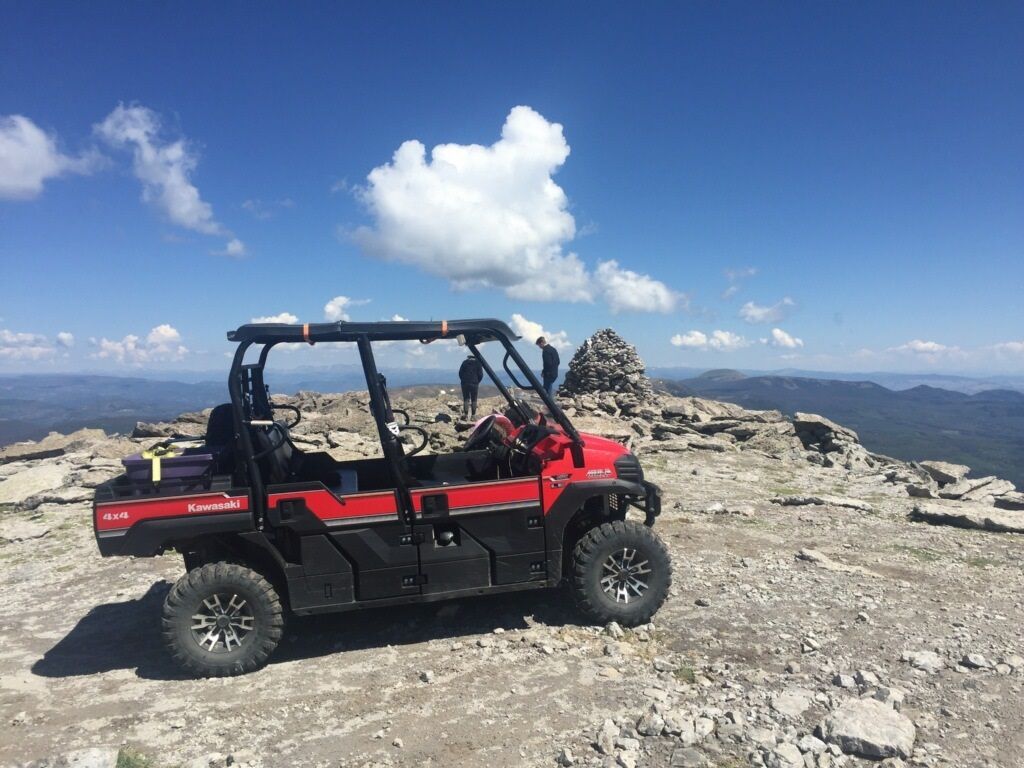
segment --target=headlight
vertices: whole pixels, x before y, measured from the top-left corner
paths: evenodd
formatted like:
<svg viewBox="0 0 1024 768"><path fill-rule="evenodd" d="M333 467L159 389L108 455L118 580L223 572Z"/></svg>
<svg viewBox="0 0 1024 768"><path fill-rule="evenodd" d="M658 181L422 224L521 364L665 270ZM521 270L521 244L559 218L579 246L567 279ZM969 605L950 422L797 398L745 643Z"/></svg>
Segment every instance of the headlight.
<svg viewBox="0 0 1024 768"><path fill-rule="evenodd" d="M641 483L644 478L643 472L638 459L635 455L629 453L622 456L615 460L614 465L618 478L624 481L634 483Z"/></svg>

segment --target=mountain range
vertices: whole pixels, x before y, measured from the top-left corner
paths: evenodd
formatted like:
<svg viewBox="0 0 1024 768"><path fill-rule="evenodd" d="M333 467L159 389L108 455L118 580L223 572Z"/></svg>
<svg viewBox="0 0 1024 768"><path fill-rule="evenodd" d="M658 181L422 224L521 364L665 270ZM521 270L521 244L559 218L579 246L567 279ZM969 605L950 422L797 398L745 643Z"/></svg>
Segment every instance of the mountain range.
<svg viewBox="0 0 1024 768"><path fill-rule="evenodd" d="M908 461L938 458L970 465L976 474L1002 476L1024 487L1024 393L1014 389L992 389L971 394L920 384L904 390L893 390L871 381L847 381L779 375L748 376L736 370L720 369L682 380L658 379L660 387L678 395L695 395L731 402L753 409L776 409L790 415L797 411L818 413L855 429L868 449Z"/></svg>
<svg viewBox="0 0 1024 768"><path fill-rule="evenodd" d="M905 460L937 458L965 463L981 474L995 474L1024 488L1024 393L1015 387L1024 381L1010 376L997 379L901 374L878 375L889 387L876 380L845 380L843 374L793 375L778 372L756 375L729 369L712 370L651 368L657 386L674 394L713 398L755 409L777 409L790 416L797 411L818 413L855 429L868 449ZM70 432L83 427L99 427L111 432L130 432L136 421L157 421L172 418L182 412L207 407L226 401L226 380L165 381L152 378L62 374L0 375L0 445L45 436L49 431ZM352 365L275 372L270 381L273 392L290 393L302 390L337 392L364 388L362 371ZM456 385L455 371L438 369L397 369L387 371L390 387ZM920 380L948 384L941 388Z"/></svg>

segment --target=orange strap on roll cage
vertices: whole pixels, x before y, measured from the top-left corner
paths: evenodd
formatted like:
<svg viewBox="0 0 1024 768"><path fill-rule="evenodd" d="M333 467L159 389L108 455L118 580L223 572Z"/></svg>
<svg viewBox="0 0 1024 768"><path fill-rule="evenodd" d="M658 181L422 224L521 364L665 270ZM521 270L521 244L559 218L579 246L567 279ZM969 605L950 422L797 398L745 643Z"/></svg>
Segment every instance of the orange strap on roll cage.
<svg viewBox="0 0 1024 768"><path fill-rule="evenodd" d="M303 326L303 338L306 342L312 346L315 342L311 341L310 338L309 323L305 323Z"/></svg>

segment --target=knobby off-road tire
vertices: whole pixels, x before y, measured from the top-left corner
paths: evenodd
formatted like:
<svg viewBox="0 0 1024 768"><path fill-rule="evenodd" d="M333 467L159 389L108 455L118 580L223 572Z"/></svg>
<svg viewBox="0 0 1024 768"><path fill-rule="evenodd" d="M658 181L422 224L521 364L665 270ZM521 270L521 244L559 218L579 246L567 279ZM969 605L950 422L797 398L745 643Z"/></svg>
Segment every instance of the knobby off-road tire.
<svg viewBox="0 0 1024 768"><path fill-rule="evenodd" d="M613 521L593 528L580 539L573 550L571 585L575 601L582 612L595 622L604 623L615 621L624 626L635 626L648 622L664 602L671 584L671 561L665 545L650 528L635 521Z"/></svg>
<svg viewBox="0 0 1024 768"><path fill-rule="evenodd" d="M254 671L265 664L281 638L284 624L280 600L274 588L258 573L242 565L220 562L193 569L177 581L165 600L162 621L163 638L176 662L193 675L204 677L232 676Z"/></svg>

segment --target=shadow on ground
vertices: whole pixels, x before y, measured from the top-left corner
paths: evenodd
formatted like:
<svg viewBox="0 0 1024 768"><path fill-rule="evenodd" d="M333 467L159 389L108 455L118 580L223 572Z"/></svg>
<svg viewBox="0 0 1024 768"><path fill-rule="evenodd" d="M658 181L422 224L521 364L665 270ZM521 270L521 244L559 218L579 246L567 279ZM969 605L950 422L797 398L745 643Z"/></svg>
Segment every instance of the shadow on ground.
<svg viewBox="0 0 1024 768"><path fill-rule="evenodd" d="M551 626L576 625L582 622L566 589L547 589L469 598L432 604L370 609L308 617L291 617L284 637L270 664L327 656L336 653L490 633L499 628L510 630L527 628L531 622ZM33 674L54 678L86 676L122 669L133 670L143 679L173 680L186 678L166 653L160 633L160 614L170 583L158 581L139 599L103 604L92 609L32 667Z"/></svg>

